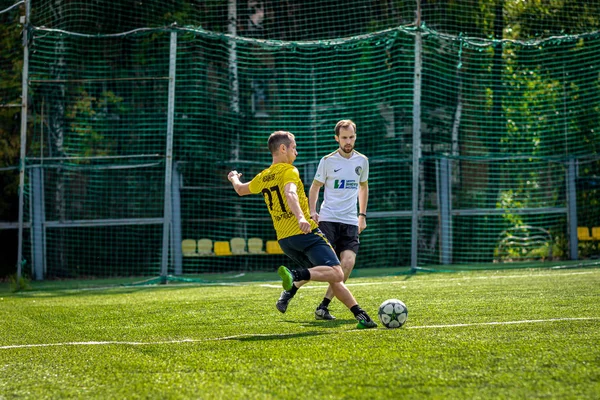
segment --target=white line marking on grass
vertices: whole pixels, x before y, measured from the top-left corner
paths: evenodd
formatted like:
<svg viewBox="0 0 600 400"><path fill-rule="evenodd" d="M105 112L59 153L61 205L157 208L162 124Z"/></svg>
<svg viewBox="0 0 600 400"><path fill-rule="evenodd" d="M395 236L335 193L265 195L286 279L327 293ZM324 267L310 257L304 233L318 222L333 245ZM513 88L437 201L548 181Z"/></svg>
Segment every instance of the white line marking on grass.
<svg viewBox="0 0 600 400"><path fill-rule="evenodd" d="M475 323L457 324L439 325L409 326L405 328L409 329L427 329L444 328L463 327L478 326L501 325L528 324L537 323L553 322L576 321L595 320L599 320L600 317L581 317L577 318L559 318L549 319L531 320L509 321L487 322Z"/></svg>
<svg viewBox="0 0 600 400"><path fill-rule="evenodd" d="M100 341L72 342L37 344L10 345L0 346L0 350L29 348L46 347L71 346L92 346L115 345L130 345L135 346L169 344L192 343L215 341L219 341L241 339L248 337L273 337L278 336L282 338L287 337L291 337L303 333L301 332L279 334L275 333L259 334L244 334L213 338L168 340L149 342L119 341ZM525 324L554 322L579 321L600 320L600 317L576 317L574 318L563 318L532 320L509 321L499 322L489 322L458 324L438 325L412 326L408 326L403 329L432 329L494 325L504 325ZM362 329L353 329L341 332L337 331L331 333L360 332L366 331ZM369 330L369 332L378 331L375 329Z"/></svg>
<svg viewBox="0 0 600 400"><path fill-rule="evenodd" d="M459 281L478 280L524 278L529 279L537 277L554 277L558 274L524 274L522 275L502 275L494 276L472 277L450 277L442 279L434 279L423 281L418 281L403 279L399 281L379 281L355 283L346 283L345 286L366 286L379 285L398 284L419 283L438 282ZM321 289L328 284L324 283L320 285L310 284L302 285L302 289ZM571 275L581 275L594 274L594 271L582 271L580 272L561 273L560 276ZM282 289L281 284L259 284L260 287L275 288ZM368 278L366 277L356 277L355 279Z"/></svg>
<svg viewBox="0 0 600 400"><path fill-rule="evenodd" d="M178 340L159 341L153 342L141 342L119 341L99 341L77 342L50 343L44 344L36 344L14 345L0 346L0 349L27 348L43 347L64 346L83 346L106 345L135 345L133 346L142 345L167 344L173 344L191 342L195 342L204 341L207 339L180 339Z"/></svg>

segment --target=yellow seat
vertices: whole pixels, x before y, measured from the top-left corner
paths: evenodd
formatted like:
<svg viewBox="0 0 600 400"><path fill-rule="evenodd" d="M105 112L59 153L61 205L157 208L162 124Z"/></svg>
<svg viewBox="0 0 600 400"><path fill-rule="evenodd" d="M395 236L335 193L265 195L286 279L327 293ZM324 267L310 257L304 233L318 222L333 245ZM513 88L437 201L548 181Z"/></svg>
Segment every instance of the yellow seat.
<svg viewBox="0 0 600 400"><path fill-rule="evenodd" d="M211 239L205 238L203 238L198 240L198 254L202 256L210 255L212 254L212 250L213 244Z"/></svg>
<svg viewBox="0 0 600 400"><path fill-rule="evenodd" d="M270 240L266 242L266 252L269 254L284 254L284 253L279 244L276 240Z"/></svg>
<svg viewBox="0 0 600 400"><path fill-rule="evenodd" d="M253 238L249 238L248 241L248 252L251 254L261 254L265 252L262 250L263 244L263 240L260 238L255 237Z"/></svg>
<svg viewBox="0 0 600 400"><path fill-rule="evenodd" d="M192 239L184 239L181 244L182 248L182 252L184 257L197 256L196 249L196 240Z"/></svg>
<svg viewBox="0 0 600 400"><path fill-rule="evenodd" d="M242 254L246 254L246 241L244 238L240 237L235 237L230 240L231 250L231 252L236 255Z"/></svg>
<svg viewBox="0 0 600 400"><path fill-rule="evenodd" d="M215 255L220 256L227 256L232 255L232 254L229 241L216 241L214 244L214 251Z"/></svg>
<svg viewBox="0 0 600 400"><path fill-rule="evenodd" d="M592 236L593 240L600 240L600 227L593 227L592 230Z"/></svg>
<svg viewBox="0 0 600 400"><path fill-rule="evenodd" d="M578 240L583 241L588 241L593 240L591 236L589 235L589 231L588 227L579 227L577 228Z"/></svg>

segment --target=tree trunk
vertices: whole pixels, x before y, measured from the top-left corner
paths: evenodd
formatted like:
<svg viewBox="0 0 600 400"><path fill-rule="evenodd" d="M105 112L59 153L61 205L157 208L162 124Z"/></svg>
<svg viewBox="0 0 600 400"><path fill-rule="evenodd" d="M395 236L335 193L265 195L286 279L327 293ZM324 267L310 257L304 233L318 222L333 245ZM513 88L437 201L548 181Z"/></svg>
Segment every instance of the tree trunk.
<svg viewBox="0 0 600 400"><path fill-rule="evenodd" d="M64 143L65 139L65 113L66 87L64 83L58 83L50 92L49 132L52 142L50 149L50 157L65 157ZM56 217L61 221L67 220L66 210L65 191L66 179L61 168L56 168L56 184L54 196L54 209ZM65 44L63 39L60 39L55 42L54 51L54 61L50 67L50 76L54 79L58 80L63 79L64 65L65 67ZM55 261L58 268L56 271L61 275L66 272L66 259L64 238L61 229L56 236L57 243L51 247L56 251ZM60 21L63 13L63 0L55 0L52 9L55 21Z"/></svg>
<svg viewBox="0 0 600 400"><path fill-rule="evenodd" d="M494 37L497 41L494 46L494 52L492 70L492 86L493 92L492 115L488 132L493 132L499 138L503 136L504 125L502 107L502 77L503 63L502 56L503 48L502 43L504 23L503 16L503 8L504 0L497 0L495 10L494 33ZM500 169L496 163L498 161L493 161L490 165L488 179L488 203L491 208L495 207L496 202L498 195L497 185L495 181L499 176ZM490 148L490 153L493 158L500 148L499 143Z"/></svg>

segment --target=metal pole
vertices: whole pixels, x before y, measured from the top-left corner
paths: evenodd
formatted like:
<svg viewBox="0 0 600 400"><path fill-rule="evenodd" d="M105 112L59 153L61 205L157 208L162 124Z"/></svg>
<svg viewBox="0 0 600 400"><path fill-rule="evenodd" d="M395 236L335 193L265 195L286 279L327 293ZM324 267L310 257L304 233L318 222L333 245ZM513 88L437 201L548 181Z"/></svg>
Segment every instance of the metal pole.
<svg viewBox="0 0 600 400"><path fill-rule="evenodd" d="M181 197L180 193L181 189L181 173L178 167L178 162L175 162L174 165L172 177L172 212L171 235L171 253L173 258L174 272L175 275L180 275L183 273L182 250L181 244L182 242L181 215Z"/></svg>
<svg viewBox="0 0 600 400"><path fill-rule="evenodd" d="M169 243L169 235L171 223L172 207L171 209L172 192L173 138L174 115L175 101L175 86L176 68L177 46L177 32L171 32L170 41L169 75L168 98L167 133L165 163L165 173L163 233L161 270L161 277L164 284L168 273Z"/></svg>
<svg viewBox="0 0 600 400"><path fill-rule="evenodd" d="M577 228L578 224L577 215L576 192L576 159L570 158L568 162L566 189L567 191L567 208L568 230L569 237L570 259L573 260L578 260L578 243Z"/></svg>
<svg viewBox="0 0 600 400"><path fill-rule="evenodd" d="M19 180L19 203L18 226L18 241L17 274L17 282L22 278L22 269L23 229L24 195L25 167L27 132L28 102L28 85L29 63L28 31L30 15L30 0L25 0L25 18L23 22L23 47L24 51L23 60L22 91L21 120L20 145Z"/></svg>
<svg viewBox="0 0 600 400"><path fill-rule="evenodd" d="M230 40L229 55L230 83L231 93L231 109L235 114L239 114L239 91L238 72L237 53L235 37L237 34L237 4L236 0L229 0L228 5L228 32L233 38Z"/></svg>
<svg viewBox="0 0 600 400"><path fill-rule="evenodd" d="M43 185L43 171L42 167L36 166L31 168L30 181L30 202L32 211L31 216L31 234L33 279L40 280L44 279L45 250L44 245L45 241L44 228L44 224Z"/></svg>
<svg viewBox="0 0 600 400"><path fill-rule="evenodd" d="M413 151L412 164L412 210L411 233L411 268L413 271L417 268L418 258L417 252L418 242L418 199L420 159L421 157L421 101L422 47L422 38L420 30L420 5L419 0L417 0L417 30L415 33L415 60L413 98L413 143L412 147Z"/></svg>
<svg viewBox="0 0 600 400"><path fill-rule="evenodd" d="M451 264L452 260L451 229L452 225L450 183L451 181L450 163L448 158L444 157L438 160L438 172L437 176L438 180L438 204L440 223L440 243L441 247L440 258L441 264Z"/></svg>

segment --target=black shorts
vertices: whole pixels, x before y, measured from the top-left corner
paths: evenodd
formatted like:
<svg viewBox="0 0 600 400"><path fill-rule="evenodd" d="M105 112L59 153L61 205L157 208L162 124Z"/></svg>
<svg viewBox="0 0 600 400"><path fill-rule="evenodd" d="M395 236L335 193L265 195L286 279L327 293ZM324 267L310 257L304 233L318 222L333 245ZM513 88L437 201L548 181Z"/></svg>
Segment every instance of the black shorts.
<svg viewBox="0 0 600 400"><path fill-rule="evenodd" d="M315 266L335 266L341 264L332 247L323 233L318 228L309 233L296 235L279 240L280 246L286 255L298 264L304 268L311 268Z"/></svg>
<svg viewBox="0 0 600 400"><path fill-rule="evenodd" d="M338 257L339 257L342 251L351 250L357 255L360 243L359 241L358 226L336 222L320 221L319 223L319 227L332 245Z"/></svg>

